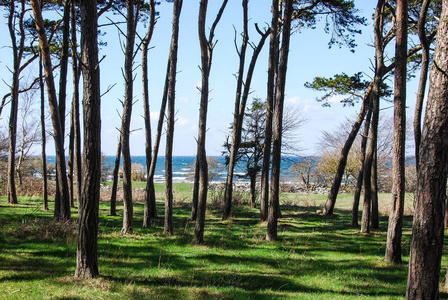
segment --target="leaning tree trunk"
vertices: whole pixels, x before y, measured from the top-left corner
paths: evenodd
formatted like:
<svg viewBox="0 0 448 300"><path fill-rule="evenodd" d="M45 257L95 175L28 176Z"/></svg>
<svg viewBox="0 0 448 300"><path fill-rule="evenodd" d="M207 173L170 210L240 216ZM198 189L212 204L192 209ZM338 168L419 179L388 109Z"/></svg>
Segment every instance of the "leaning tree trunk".
<svg viewBox="0 0 448 300"><path fill-rule="evenodd" d="M370 133L370 137L366 154L364 165L363 179L364 187L364 195L363 210L361 224L361 233L370 233L371 206L372 208L372 170L374 167L375 155L377 140L377 136L379 116L379 87L382 79L380 74L376 74L374 80L374 84L372 90L371 98L370 102L372 103L372 116Z"/></svg>
<svg viewBox="0 0 448 300"><path fill-rule="evenodd" d="M417 194L413 225L406 296L406 299L439 299L439 282L444 234L443 220L446 197L446 186L448 155L448 114L448 77L446 73L448 66L448 22L440 22L437 34L437 39L430 76L428 100L425 115L419 155L420 164L418 173ZM440 20L446 20L448 16L448 0L443 0Z"/></svg>
<svg viewBox="0 0 448 300"><path fill-rule="evenodd" d="M162 134L163 124L165 117L165 113L167 104L168 94L169 80L170 64L170 60L168 62L165 81L164 88L159 116L158 121L156 135L152 155L153 159L151 161L151 165L149 171L147 180L153 181L156 166L157 162L157 158ZM157 212L156 207L155 198L150 200L155 202L150 204L151 212L151 218L157 218Z"/></svg>
<svg viewBox="0 0 448 300"><path fill-rule="evenodd" d="M236 158L241 138L241 130L238 125L241 124L244 117L244 107L241 111L241 98L243 86L244 70L247 46L249 38L248 33L248 0L242 0L243 10L243 24L244 28L242 37L243 39L241 47L238 52L239 60L239 67L238 71L236 95L235 102L234 117L232 129L232 141L229 160L228 169L225 187L224 199L223 220L227 219L230 217L232 202L234 168L236 164ZM242 115L239 113L243 111Z"/></svg>
<svg viewBox="0 0 448 300"><path fill-rule="evenodd" d="M179 25L179 21L183 0L174 0L172 35L169 60L169 73L168 80L169 84L168 95L168 103L166 139L165 164L165 209L164 230L164 234L168 235L172 235L174 230L173 227L173 202L172 179L172 157L174 133L175 102L175 92L177 65L178 43Z"/></svg>
<svg viewBox="0 0 448 300"><path fill-rule="evenodd" d="M35 19L37 32L39 37L40 46L42 53L47 88L53 127L53 134L56 151L56 163L59 167L58 168L59 172L57 172L58 182L57 188L59 189L61 199L60 204L60 214L57 216L59 221L68 221L70 218L70 211L68 187L67 183L66 172L65 158L63 144L63 139L64 139L61 122L59 115L54 79L52 70L50 52L39 4L37 0L32 0L31 3L33 8Z"/></svg>
<svg viewBox="0 0 448 300"><path fill-rule="evenodd" d="M126 0L127 18L126 16L127 22L125 60L124 72L125 80L125 98L123 108L121 131L122 159L123 159L123 202L124 206L123 217L123 226L121 232L124 235L133 233L133 214L132 191L131 161L130 148L130 125L133 101L133 60L135 36L135 26L134 22L135 18L134 9L134 0Z"/></svg>
<svg viewBox="0 0 448 300"><path fill-rule="evenodd" d="M385 260L398 264L402 262L401 253L401 245L405 190L405 145L406 123L406 87L407 43L407 35L408 5L407 0L398 0L396 14L397 22L397 28L395 54L396 70L395 68L394 107L394 135L392 165L393 165L393 176L392 201L390 210Z"/></svg>
<svg viewBox="0 0 448 300"><path fill-rule="evenodd" d="M272 15L270 41L269 55L268 70L267 89L266 112L266 125L265 140L263 152L263 161L261 177L261 187L260 210L260 217L261 221L266 221L268 217L269 184L269 174L271 158L272 130L273 109L274 109L275 76L278 65L278 53L279 37L278 33L279 5L279 0L273 0L271 9Z"/></svg>
<svg viewBox="0 0 448 300"><path fill-rule="evenodd" d="M351 227L358 227L358 220L359 208L360 196L362 191L364 172L365 161L367 144L370 126L370 122L372 113L372 109L369 109L366 117L364 131L362 138L361 144L360 157L360 166L357 179L357 183L354 194L354 198L352 212Z"/></svg>
<svg viewBox="0 0 448 300"><path fill-rule="evenodd" d="M144 207L143 224L144 228L150 227L151 221L151 213L152 209L151 207L152 203L155 203L155 194L154 183L152 179L149 175L150 168L152 159L157 159L157 157L152 157L151 125L150 118L149 92L148 77L148 52L149 44L151 40L155 23L155 4L154 0L150 0L150 20L147 34L146 35L142 42L142 73L143 95L144 118L145 124L145 144L146 166L147 183L146 183Z"/></svg>
<svg viewBox="0 0 448 300"><path fill-rule="evenodd" d="M348 156L351 148L355 140L359 130L365 117L368 107L370 104L371 85L369 85L364 97L361 108L356 119L341 151L339 159L338 167L327 199L323 211L323 215L332 215L336 202L337 197L344 173L345 168L347 163Z"/></svg>
<svg viewBox="0 0 448 300"><path fill-rule="evenodd" d="M81 38L83 85L84 89L83 94L84 122L84 144L82 196L80 200L78 244L76 260L76 267L75 276L81 278L91 278L99 276L98 267L97 247L98 233L99 209L100 186L101 176L101 132L100 77L98 57L97 26L96 0L80 0L81 18Z"/></svg>
<svg viewBox="0 0 448 300"><path fill-rule="evenodd" d="M276 93L274 113L273 143L272 158L272 169L270 191L270 203L267 226L266 241L272 241L277 239L277 226L279 194L280 165L281 161L281 138L282 132L283 110L284 99L285 93L286 77L291 29L291 22L293 11L293 0L285 0L284 20L282 32L282 44L280 52L279 70L276 82Z"/></svg>

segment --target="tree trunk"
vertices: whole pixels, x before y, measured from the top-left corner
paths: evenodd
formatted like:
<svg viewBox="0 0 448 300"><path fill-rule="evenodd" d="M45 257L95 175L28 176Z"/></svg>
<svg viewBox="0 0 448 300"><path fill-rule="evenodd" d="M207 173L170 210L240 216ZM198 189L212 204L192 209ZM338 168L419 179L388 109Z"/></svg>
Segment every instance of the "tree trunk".
<svg viewBox="0 0 448 300"><path fill-rule="evenodd" d="M59 99L58 108L61 127L63 139L62 140L62 145L64 148L65 132L65 123L66 101L66 86L67 80L68 58L69 37L70 31L70 1L66 1L64 4L62 34L63 34L63 38L61 50L60 70L59 79ZM58 188L55 195L55 208L54 217L59 219L59 215L65 214L63 211L67 206L70 207L70 195L66 198L62 197L61 192ZM59 177L66 177L66 174L64 174L56 177L56 183L58 186ZM63 171L58 167L58 163L56 160L56 173ZM65 158L63 163L65 164ZM63 200L66 203L62 203Z"/></svg>
<svg viewBox="0 0 448 300"><path fill-rule="evenodd" d="M183 0L174 0L172 36L170 49L169 62L169 71L168 80L169 84L168 95L168 103L166 139L165 164L165 208L164 231L164 235L172 235L174 230L173 227L173 203L172 180L172 154L173 148L174 128L175 106L175 93L177 64L178 46L179 20Z"/></svg>
<svg viewBox="0 0 448 300"><path fill-rule="evenodd" d="M162 134L163 125L167 103L168 95L169 79L170 65L170 60L168 60L166 75L164 88L161 105L159 115L157 128L152 157L155 158L151 160L151 164L147 180L153 181L153 179L157 162L157 158ZM150 204L152 209L151 216L153 218L157 218L157 212L156 207L155 198L150 200L155 202Z"/></svg>
<svg viewBox="0 0 448 300"><path fill-rule="evenodd" d="M253 173L255 174L251 174L250 177L250 190L251 208L256 208L256 172Z"/></svg>
<svg viewBox="0 0 448 300"><path fill-rule="evenodd" d="M43 208L45 211L49 210L48 201L48 189L47 172L46 149L46 136L45 113L45 96L43 76L42 54L40 52L39 65L39 78L40 76L39 83L40 87L41 107L41 148L42 169L43 189ZM42 7L42 2L41 5Z"/></svg>
<svg viewBox="0 0 448 300"><path fill-rule="evenodd" d="M378 167L377 156L378 138L376 138L375 148L374 151L372 163L371 184L372 207L371 208L371 228L374 229L379 229L379 213L378 190L378 182L377 173Z"/></svg>
<svg viewBox="0 0 448 300"><path fill-rule="evenodd" d="M151 226L151 212L154 208L151 208L152 203L155 203L155 194L154 183L152 179L149 175L150 168L152 159L157 159L157 157L152 157L151 125L150 118L149 92L148 79L148 49L154 29L155 21L155 4L154 0L150 0L149 4L150 6L150 19L148 31L142 43L142 67L143 101L144 112L145 130L145 143L146 165L146 170L147 180L145 192L145 197L143 221L143 227L146 228Z"/></svg>
<svg viewBox="0 0 448 300"><path fill-rule="evenodd" d="M70 113L70 121L69 142L69 150L68 163L67 161L68 168L67 172L68 176L70 200L70 205L71 207L75 207L74 202L74 177L73 179L74 173L74 120L74 115L73 117L74 112L73 105L74 107L74 102L72 102L72 107Z"/></svg>
<svg viewBox="0 0 448 300"><path fill-rule="evenodd" d="M192 208L190 220L192 221L196 221L197 215L198 206L199 190L199 184L200 180L199 176L200 176L199 166L198 157L196 156L195 168L194 177L193 189L192 204Z"/></svg>
<svg viewBox="0 0 448 300"><path fill-rule="evenodd" d="M363 212L361 224L361 232L366 233L370 232L370 220L372 196L372 166L376 149L379 114L380 86L382 82L385 71L383 54L384 50L384 45L382 40L383 34L383 18L385 2L384 0L378 0L375 12L374 27L375 49L375 54L376 58L375 63L375 76L371 85L371 97L370 102L373 108L371 126L371 137L367 151L364 166L364 199Z"/></svg>
<svg viewBox="0 0 448 300"><path fill-rule="evenodd" d="M279 5L279 0L273 0L271 9L272 15L270 41L269 55L268 70L267 89L266 112L266 123L265 142L263 152L263 163L261 177L261 187L260 210L260 217L261 221L266 221L268 217L269 183L269 174L271 158L272 130L273 108L274 110L275 75L278 68L278 55L279 37L278 33Z"/></svg>
<svg viewBox="0 0 448 300"><path fill-rule="evenodd" d="M394 135L392 165L393 165L393 181L391 211L390 210L385 260L398 264L402 262L401 255L401 242L405 192L405 145L406 123L406 89L407 41L408 0L398 0L396 14L397 22L397 28L395 54L396 70L395 68L394 107Z"/></svg>
<svg viewBox="0 0 448 300"><path fill-rule="evenodd" d="M205 148L207 125L206 126L209 95L209 79L211 64L211 60L212 48L208 45L212 45L213 41L211 40L207 40L205 32L205 25L208 2L208 0L201 0L200 5L198 21L198 33L201 52L201 76L202 80L201 85L201 99L200 103L197 148L196 171L198 171L199 183L198 196L196 204L196 221L193 242L195 244L200 244L204 243L203 234L204 236L205 219L208 183L208 167ZM224 1L224 6L228 2ZM220 16L218 13L218 21ZM213 37L212 32L211 37Z"/></svg>
<svg viewBox="0 0 448 300"><path fill-rule="evenodd" d="M80 70L78 62L77 49L77 36L76 25L75 2L71 0L71 32L72 54L72 61L73 83L73 112L74 134L74 171L76 182L76 197L79 207L79 202L81 198L82 190L82 174L81 139L80 113L79 88Z"/></svg>
<svg viewBox="0 0 448 300"><path fill-rule="evenodd" d="M360 200L360 196L362 191L364 172L365 161L367 144L370 126L370 122L373 110L369 109L366 117L364 131L362 138L361 145L360 162L360 166L358 174L358 178L356 188L354 194L354 198L352 212L351 227L359 227L358 221L359 205Z"/></svg>
<svg viewBox="0 0 448 300"><path fill-rule="evenodd" d="M23 20L25 8L25 1L21 0L21 10L18 23L20 28L21 36L18 47L15 32L16 28L14 27L15 21L15 1L11 0L10 3L10 7L8 19L8 26L12 44L13 56L13 74L11 88L11 108L9 124L9 141L8 164L8 171L7 194L8 203L13 204L18 204L17 200L15 180L15 166L16 144L17 123L19 92L20 68L24 47L25 34L23 24Z"/></svg>
<svg viewBox="0 0 448 300"><path fill-rule="evenodd" d="M60 213L56 215L59 221L64 222L70 220L70 210L68 188L66 174L65 156L64 154L63 139L64 139L61 122L59 114L54 79L52 70L49 46L45 32L40 7L37 0L32 0L31 2L34 13L37 31L39 38L40 46L42 53L49 102L53 125L53 134L56 151L56 164L58 167L57 175L58 179L58 189L60 193Z"/></svg>
<svg viewBox="0 0 448 300"><path fill-rule="evenodd" d="M291 22L293 11L293 0L285 0L284 20L282 32L282 44L280 52L279 70L276 82L276 93L274 113L273 143L272 158L272 166L270 194L270 203L267 227L266 240L269 241L277 240L277 224L279 196L280 162L281 164L281 138L282 132L283 110L284 99L285 93L286 77L289 49L289 45L291 30Z"/></svg>
<svg viewBox="0 0 448 300"><path fill-rule="evenodd" d="M121 138L120 138L118 143L117 150L114 167L113 176L113 181L111 193L110 208L110 212L111 216L117 216L116 209L117 196L118 180L118 176L120 163L121 151Z"/></svg>
<svg viewBox="0 0 448 300"><path fill-rule="evenodd" d="M414 130L415 150L416 166L417 172L419 165L419 149L421 138L421 120L423 108L423 104L425 95L430 59L430 47L425 31L425 26L427 13L430 2L430 0L424 0L422 4L418 21L418 33L420 42L422 47L421 70L416 100L414 118Z"/></svg>
<svg viewBox="0 0 448 300"><path fill-rule="evenodd" d="M326 202L323 211L323 215L332 215L335 207L337 197L344 173L345 168L347 163L348 156L352 145L355 140L359 130L365 117L368 107L370 103L371 85L369 85L364 97L360 111L354 124L341 151L339 159L338 167Z"/></svg>
<svg viewBox="0 0 448 300"><path fill-rule="evenodd" d="M133 233L133 213L132 190L131 164L132 164L130 152L130 125L133 101L133 60L135 36L135 26L134 22L135 18L134 9L134 0L126 0L127 18L126 16L127 22L125 60L124 72L125 80L125 98L123 108L121 131L121 140L123 164L123 202L124 206L123 219L123 226L121 232L122 235Z"/></svg>
<svg viewBox="0 0 448 300"><path fill-rule="evenodd" d="M448 77L446 73L448 66L448 22L440 22L437 34L437 39L430 76L429 90L419 155L420 164L418 173L417 198L414 216L409 264L406 299L439 299L439 281L444 234L443 222L445 209L448 154L448 141L446 137L448 133ZM448 16L448 0L443 0L440 20L446 20Z"/></svg>
<svg viewBox="0 0 448 300"><path fill-rule="evenodd" d="M370 225L372 205L373 192L372 187L372 176L375 160L375 156L377 140L378 131L379 111L379 87L382 80L380 74L375 74L374 82L370 101L373 105L372 110L372 116L370 134L370 139L367 150L364 165L364 180L363 178L364 186L364 196L363 211L361 223L361 233L370 233Z"/></svg>
<svg viewBox="0 0 448 300"><path fill-rule="evenodd" d="M243 12L243 39L240 50L238 51L239 59L239 65L237 81L234 116L232 131L232 141L226 181L225 187L224 200L223 221L230 217L232 202L234 168L236 164L236 158L241 138L241 130L238 124L242 124L242 120L244 116L244 106L241 110L241 96L243 85L244 68L245 64L246 52L249 38L248 33L248 0L242 0ZM242 110L243 114L239 115Z"/></svg>
<svg viewBox="0 0 448 300"><path fill-rule="evenodd" d="M75 276L81 278L92 278L99 276L98 267L97 247L98 233L99 211L100 183L101 179L101 131L100 78L98 56L97 27L97 13L96 8L97 4L95 0L80 0L81 18L81 38L83 85L84 89L83 94L84 122L84 146L82 196L80 200L78 245L77 250Z"/></svg>

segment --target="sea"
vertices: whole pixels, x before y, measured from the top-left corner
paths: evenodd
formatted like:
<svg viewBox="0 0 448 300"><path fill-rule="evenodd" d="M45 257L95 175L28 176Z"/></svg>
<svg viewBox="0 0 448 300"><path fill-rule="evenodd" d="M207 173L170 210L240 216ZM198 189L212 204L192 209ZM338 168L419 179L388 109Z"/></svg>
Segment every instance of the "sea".
<svg viewBox="0 0 448 300"><path fill-rule="evenodd" d="M193 182L195 160L196 162L196 156L174 156L172 165L173 173L173 182ZM211 159L216 162L216 166L212 172L215 176L210 180L213 182L226 182L227 168L225 165L225 156L212 156ZM294 176L289 170L292 164L296 162L301 161L304 157L293 157L290 156L282 158L281 167L281 177L288 179L292 179ZM165 156L158 156L154 178L155 182L165 182ZM235 174L234 181L246 182L250 181L244 177L245 172L244 169L244 162L239 162L236 166L234 174ZM132 163L141 164L146 171L146 156L131 156ZM115 163L115 156L106 156L104 166L112 170ZM48 156L47 161L51 163L55 163L55 156ZM120 166L122 166L122 161L120 161Z"/></svg>

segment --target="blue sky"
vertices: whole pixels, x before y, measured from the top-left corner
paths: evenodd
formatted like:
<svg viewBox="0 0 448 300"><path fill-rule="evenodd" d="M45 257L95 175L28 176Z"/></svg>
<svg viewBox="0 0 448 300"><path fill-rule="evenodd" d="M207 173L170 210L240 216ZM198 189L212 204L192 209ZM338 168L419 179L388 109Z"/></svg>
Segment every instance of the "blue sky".
<svg viewBox="0 0 448 300"><path fill-rule="evenodd" d="M324 130L330 130L349 117L355 116L359 108L359 104L354 107L343 107L338 98L332 99L333 104L331 108L321 106L315 99L320 94L304 88L304 83L311 80L316 76L329 76L343 72L350 75L362 71L371 76L370 66L374 51L369 45L373 39L371 16L374 11L375 1L356 0L355 3L369 22L368 26L361 28L363 33L356 38L358 46L353 54L347 48L327 47L330 36L324 33L322 21L315 30L307 29L292 35L288 69L285 104L290 109L299 107L308 121L299 130L300 140L300 148L305 149L298 155L311 155L316 154L315 145ZM222 19L217 28L215 38L218 42L214 52L210 81L210 96L207 139L207 156L220 155L229 124L233 119L233 111L236 83L234 75L238 67L238 59L234 44L234 27L238 32L242 32L242 16L241 1L230 0ZM200 54L197 33L197 17L200 1L184 1L180 22L179 54L176 95L176 118L174 144L174 155L195 155L199 104L199 93L197 88L200 84ZM124 63L123 54L120 48L117 28L111 26L100 28L108 33L101 38L108 44L100 50L100 57L105 56L101 64L101 81L102 91L106 90L109 85L116 84L114 88L102 98L102 153L114 156L118 139L118 128L121 124L117 112L122 110L119 99L123 99L123 79L121 69ZM163 1L158 7L160 13L151 43L152 48L149 53L151 117L154 130L157 121L163 89L171 32L172 4ZM141 70L139 66L141 54L138 54L135 62L136 72L134 95L136 102L133 107L131 129L140 129L131 134L131 155L144 155L143 106L141 92ZM270 0L250 0L249 4L250 32L250 41L257 43L260 36L253 30L255 22L261 27L266 27L270 20ZM266 95L266 80L268 40L259 58L252 83L252 96L264 99ZM207 25L210 27L222 1L209 1ZM408 114L412 116L416 85L413 80L408 86ZM11 57L6 54L0 64L2 78L8 82L11 76L6 68ZM143 37L147 28L142 23L137 31ZM1 122L5 124L9 110L4 110ZM50 142L47 148L50 155L54 152L54 146ZM2 84L0 91L6 93L7 89L6 84ZM2 40L6 43L10 43L9 36L4 36ZM102 16L100 23L104 24L110 22ZM1 25L5 34L7 19ZM160 153L164 153L164 135ZM1 48L1 53L8 52L7 48ZM120 16L115 16L114 20L119 20Z"/></svg>

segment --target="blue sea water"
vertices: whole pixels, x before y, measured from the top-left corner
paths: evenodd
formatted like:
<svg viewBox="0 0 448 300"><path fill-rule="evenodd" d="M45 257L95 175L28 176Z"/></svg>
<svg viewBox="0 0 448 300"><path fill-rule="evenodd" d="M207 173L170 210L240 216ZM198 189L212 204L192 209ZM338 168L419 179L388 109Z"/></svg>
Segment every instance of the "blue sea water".
<svg viewBox="0 0 448 300"><path fill-rule="evenodd" d="M173 182L188 182L193 180L194 170L194 165L196 158L195 156L174 156L172 165L173 173ZM212 157L217 160L217 167L214 171L218 176L212 181L223 182L226 180L227 169L225 165L225 158L222 156L216 156ZM158 156L154 178L154 182L164 182L165 178L165 156ZM288 157L283 159L281 165L281 177L291 178L293 174L290 174L289 169L294 162L300 161L303 157ZM249 180L241 177L239 176L244 174L244 164L238 163L235 169L235 180L245 182ZM146 169L146 156L132 156L131 158L132 162L142 165ZM115 156L106 156L105 165L109 166L112 169L115 163ZM47 161L51 163L55 163L55 156L48 156ZM122 166L122 160L119 165Z"/></svg>

